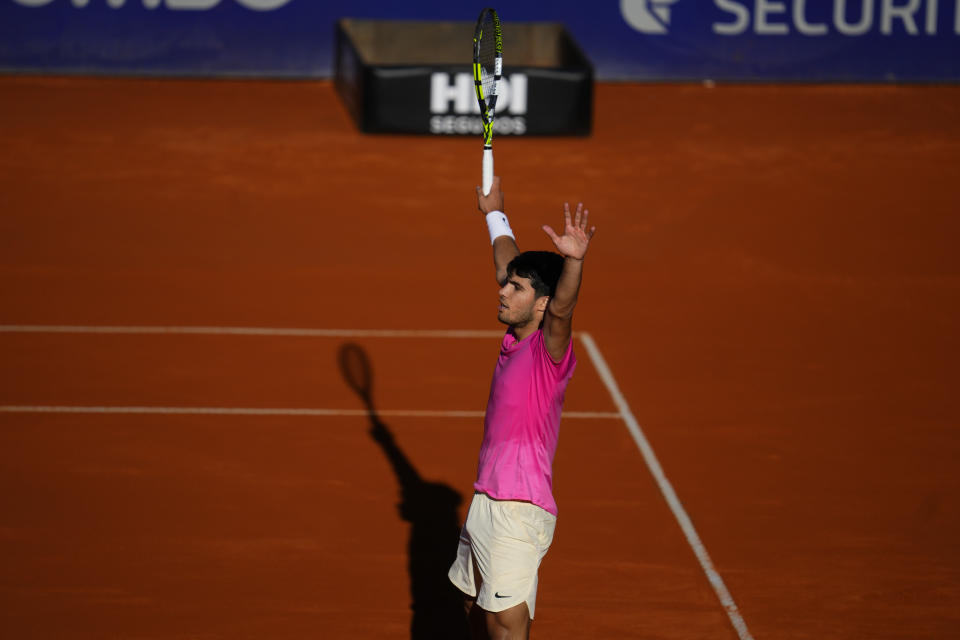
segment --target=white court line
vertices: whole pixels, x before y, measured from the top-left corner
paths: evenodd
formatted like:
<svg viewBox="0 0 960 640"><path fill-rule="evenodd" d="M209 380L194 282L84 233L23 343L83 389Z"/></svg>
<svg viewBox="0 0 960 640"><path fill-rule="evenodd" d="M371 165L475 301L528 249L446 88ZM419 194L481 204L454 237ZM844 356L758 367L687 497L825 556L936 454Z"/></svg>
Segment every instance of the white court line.
<svg viewBox="0 0 960 640"><path fill-rule="evenodd" d="M146 414L169 415L242 415L265 416L366 416L370 413L364 409L287 408L188 407L150 406L90 406L68 405L0 405L0 413L54 413L77 414ZM485 411L457 410L377 410L376 415L383 417L426 417L483 418ZM621 414L614 412L571 412L563 412L563 418L580 419L621 419Z"/></svg>
<svg viewBox="0 0 960 640"><path fill-rule="evenodd" d="M76 334L130 334L153 335L178 334L199 335L252 335L275 336L332 337L358 338L363 337L394 338L479 338L502 337L504 331L476 330L401 330L325 329L290 328L195 326L94 326L72 325L0 325L0 333L53 333Z"/></svg>
<svg viewBox="0 0 960 640"><path fill-rule="evenodd" d="M204 326L96 326L74 325L0 325L0 333L118 334L155 335L244 335L324 337L433 338L482 338L501 337L504 331L476 330L383 330L327 329ZM111 406L90 407L80 406L0 406L0 413L79 413L253 415L348 416L368 414L366 410L311 408L156 407L133 407ZM380 410L377 415L388 417L484 417L484 411ZM618 419L620 414L612 412L564 412L563 417L581 419Z"/></svg>
<svg viewBox="0 0 960 640"><path fill-rule="evenodd" d="M753 640L744 620L685 510L665 474L653 450L620 390L610 370L591 335L585 332L575 332L586 348L593 364L618 408L619 413L590 412L563 412L565 418L619 418L624 421L658 486L737 633L741 640ZM333 337L356 338L367 337L390 338L487 338L503 336L503 331L447 330L366 330L233 327L26 325L0 325L0 333L149 334L244 335ZM142 413L248 415L305 415L326 416L367 415L366 410L308 409L205 408L173 407L86 407L0 406L0 412L15 413L33 412L58 413ZM384 417L480 417L484 412L468 411L423 411L390 410L377 412Z"/></svg>
<svg viewBox="0 0 960 640"><path fill-rule="evenodd" d="M673 513L697 559L741 640L753 640L736 604L712 562L706 549L662 468L653 450L620 390L610 370L591 335L585 332L579 332L579 336L585 347L598 373L605 384L625 423L668 505Z"/></svg>

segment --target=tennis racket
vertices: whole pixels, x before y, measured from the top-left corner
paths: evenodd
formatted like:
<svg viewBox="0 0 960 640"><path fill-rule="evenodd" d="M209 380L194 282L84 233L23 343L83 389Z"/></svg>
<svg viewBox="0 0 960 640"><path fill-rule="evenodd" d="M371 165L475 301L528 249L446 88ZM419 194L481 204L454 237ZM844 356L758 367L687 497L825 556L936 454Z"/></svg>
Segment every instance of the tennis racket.
<svg viewBox="0 0 960 640"><path fill-rule="evenodd" d="M485 195L490 192L494 174L494 168L492 148L493 126L497 96L498 85L502 72L502 37L500 20L495 10L491 8L485 8L481 12L477 21L473 41L473 67L475 86L483 127L482 189Z"/></svg>

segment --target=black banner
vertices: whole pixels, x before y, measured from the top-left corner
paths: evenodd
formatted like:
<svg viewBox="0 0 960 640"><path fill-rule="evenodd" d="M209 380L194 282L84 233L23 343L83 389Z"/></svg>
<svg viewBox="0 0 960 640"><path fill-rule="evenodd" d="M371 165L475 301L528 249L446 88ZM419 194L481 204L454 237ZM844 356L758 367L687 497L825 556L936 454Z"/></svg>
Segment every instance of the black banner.
<svg viewBox="0 0 960 640"><path fill-rule="evenodd" d="M467 23L422 23L346 20L337 24L335 84L359 129L363 132L440 135L481 135L482 130L469 56L472 25ZM504 72L498 90L497 113L494 121L495 135L590 135L592 122L593 68L561 25L528 23L513 26L515 59L522 64L510 64L510 27L505 28ZM390 41L394 46L377 47L381 39ZM456 64L449 61L459 55L464 62ZM411 43L407 50L395 43Z"/></svg>

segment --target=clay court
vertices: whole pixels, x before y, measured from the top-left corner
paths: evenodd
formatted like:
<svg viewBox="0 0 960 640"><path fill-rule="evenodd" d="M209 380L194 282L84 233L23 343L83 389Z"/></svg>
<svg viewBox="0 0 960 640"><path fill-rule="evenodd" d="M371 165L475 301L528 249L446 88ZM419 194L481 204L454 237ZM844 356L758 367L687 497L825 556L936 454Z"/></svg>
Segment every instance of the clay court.
<svg viewBox="0 0 960 640"><path fill-rule="evenodd" d="M471 494L488 386L499 342L490 248L475 202L481 147L479 139L367 136L356 131L330 83L4 77L0 81L0 622L4 637L23 639L428 638L424 625L448 615L443 573ZM542 567L534 637L687 639L952 638L960 626L960 370L960 194L960 89L927 87L599 85L591 138L498 139L497 165L521 248L550 248L540 224L559 224L563 201L586 202L596 225L575 324L579 368L569 388L555 471L559 518L555 542ZM337 354L344 344L360 345L373 365L373 401L393 444L371 438L371 417L341 375ZM671 485L745 625L738 629L662 490ZM669 483L657 482L629 426L637 421Z"/></svg>

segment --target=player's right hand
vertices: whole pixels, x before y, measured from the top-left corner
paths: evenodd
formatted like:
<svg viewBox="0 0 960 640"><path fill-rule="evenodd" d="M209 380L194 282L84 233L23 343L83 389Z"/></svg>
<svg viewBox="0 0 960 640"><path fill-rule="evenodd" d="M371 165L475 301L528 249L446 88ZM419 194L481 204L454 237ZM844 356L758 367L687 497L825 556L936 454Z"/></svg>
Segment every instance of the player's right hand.
<svg viewBox="0 0 960 640"><path fill-rule="evenodd" d="M504 196L501 187L501 178L498 176L494 176L489 194L484 195L480 186L476 187L479 211L485 215L494 211L504 212Z"/></svg>

